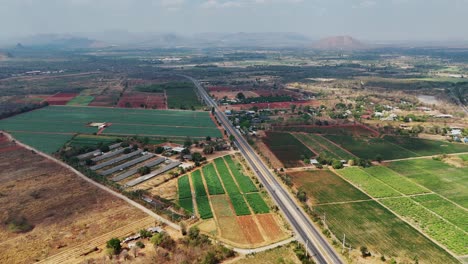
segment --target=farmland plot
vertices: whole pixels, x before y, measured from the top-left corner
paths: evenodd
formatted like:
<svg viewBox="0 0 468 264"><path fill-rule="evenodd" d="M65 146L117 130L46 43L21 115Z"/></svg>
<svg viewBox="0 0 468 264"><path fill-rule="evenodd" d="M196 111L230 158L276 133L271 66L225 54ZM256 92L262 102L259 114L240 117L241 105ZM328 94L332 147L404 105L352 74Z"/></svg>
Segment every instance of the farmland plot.
<svg viewBox="0 0 468 264"><path fill-rule="evenodd" d="M214 160L216 167L225 187L228 194L240 194L240 192L226 165L223 158L218 158Z"/></svg>
<svg viewBox="0 0 468 264"><path fill-rule="evenodd" d="M206 181L208 189L210 195L224 194L225 193L222 185L214 168L213 164L208 164L202 168L203 173L205 181Z"/></svg>
<svg viewBox="0 0 468 264"><path fill-rule="evenodd" d="M269 213L269 211L270 211L268 206L263 199L259 193L248 193L250 194L246 194L245 196L250 206L254 212L256 214L260 214Z"/></svg>
<svg viewBox="0 0 468 264"><path fill-rule="evenodd" d="M454 143L442 141L433 140L417 138L410 137L392 136L386 135L383 139L387 141L400 146L411 151L416 153L422 156L427 156L441 154L459 153L464 152L468 152L468 145L459 143Z"/></svg>
<svg viewBox="0 0 468 264"><path fill-rule="evenodd" d="M305 146L297 139L295 137L288 133L267 132L267 137L263 138L264 142L278 159L283 163L285 167L294 167L299 166L301 161L305 158L309 158L314 156L314 153Z"/></svg>
<svg viewBox="0 0 468 264"><path fill-rule="evenodd" d="M431 191L418 185L388 168L381 166L373 166L375 167L365 168L364 171L387 184L396 190L402 193L407 195L425 193L430 192Z"/></svg>
<svg viewBox="0 0 468 264"><path fill-rule="evenodd" d="M188 175L187 175L180 177L178 180L178 193L179 205L186 210L190 212L193 212L193 204L191 186L190 188L190 183Z"/></svg>
<svg viewBox="0 0 468 264"><path fill-rule="evenodd" d="M389 163L389 168L401 174L431 190L441 195L466 208L468 208L468 167L461 168L457 168L440 161L429 159L417 159L415 160L408 160L393 162Z"/></svg>
<svg viewBox="0 0 468 264"><path fill-rule="evenodd" d="M339 159L340 157L327 149L321 145L312 138L305 134L292 134L315 152L316 156L320 155L336 159Z"/></svg>
<svg viewBox="0 0 468 264"><path fill-rule="evenodd" d="M401 196L398 192L394 190L384 183L381 182L374 177L370 175L363 170L355 167L352 167L337 171L339 174L354 184L362 189L367 193L372 196L377 198Z"/></svg>
<svg viewBox="0 0 468 264"><path fill-rule="evenodd" d="M466 246L466 241L467 233L454 225L446 221L442 218L436 215L429 210L420 205L419 205L409 198L401 197L402 198L386 199L382 199L381 202L400 215L408 219L437 241L444 245L449 249L457 254L462 255L468 254L468 249Z"/></svg>
<svg viewBox="0 0 468 264"><path fill-rule="evenodd" d="M230 169L232 174L236 180L239 186L243 193L255 192L259 190L257 188L255 185L252 181L248 176L242 174L242 172L237 169L235 164L231 157L232 156L227 156L224 158L228 165Z"/></svg>

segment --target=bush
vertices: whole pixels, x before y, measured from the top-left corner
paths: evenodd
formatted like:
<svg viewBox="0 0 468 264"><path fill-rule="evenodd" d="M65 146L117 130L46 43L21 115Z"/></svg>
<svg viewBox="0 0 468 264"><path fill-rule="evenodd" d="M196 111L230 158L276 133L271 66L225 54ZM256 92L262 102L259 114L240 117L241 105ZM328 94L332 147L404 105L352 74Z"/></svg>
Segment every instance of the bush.
<svg viewBox="0 0 468 264"><path fill-rule="evenodd" d="M113 238L106 242L106 248L110 249L114 255L119 253L121 250L121 241L117 238Z"/></svg>
<svg viewBox="0 0 468 264"><path fill-rule="evenodd" d="M124 148L123 154L128 154L132 152L130 148L126 148L125 150Z"/></svg>
<svg viewBox="0 0 468 264"><path fill-rule="evenodd" d="M139 232L139 233L142 239L143 238L148 238L152 237L152 233L150 231L143 229L142 228Z"/></svg>
<svg viewBox="0 0 468 264"><path fill-rule="evenodd" d="M141 241L137 241L135 245L140 248L144 248L145 246L143 242Z"/></svg>

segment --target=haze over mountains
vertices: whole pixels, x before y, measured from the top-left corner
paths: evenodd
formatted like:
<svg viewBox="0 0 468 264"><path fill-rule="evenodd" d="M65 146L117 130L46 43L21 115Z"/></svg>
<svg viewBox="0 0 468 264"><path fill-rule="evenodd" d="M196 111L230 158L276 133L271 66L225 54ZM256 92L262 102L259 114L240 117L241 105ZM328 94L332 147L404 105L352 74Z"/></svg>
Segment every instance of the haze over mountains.
<svg viewBox="0 0 468 264"><path fill-rule="evenodd" d="M466 43L435 43L427 42L411 43L402 41L400 42L365 41L359 40L351 36L332 36L320 39L308 37L302 34L287 32L270 32L248 33L243 32L233 33L199 33L191 35L183 35L172 33L132 33L124 31L111 31L107 32L98 33L54 34L42 34L14 39L10 39L8 42L0 43L0 47L10 48L21 42L22 48L40 47L44 48L69 49L108 48L112 47L119 48L175 48L186 47L191 48L226 47L254 47L277 48L287 47L308 48L324 50L360 50L380 47L403 46L442 46L467 47Z"/></svg>

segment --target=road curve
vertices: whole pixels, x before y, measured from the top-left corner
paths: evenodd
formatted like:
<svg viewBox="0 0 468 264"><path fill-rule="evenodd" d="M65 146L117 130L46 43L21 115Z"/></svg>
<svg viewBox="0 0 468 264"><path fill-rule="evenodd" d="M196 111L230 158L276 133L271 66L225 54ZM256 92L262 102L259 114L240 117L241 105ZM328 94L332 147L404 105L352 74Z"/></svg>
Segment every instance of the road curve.
<svg viewBox="0 0 468 264"><path fill-rule="evenodd" d="M282 212L297 234L298 238L305 246L309 254L314 258L317 263L334 263L339 264L343 263L339 255L322 235L320 231L313 225L307 215L299 205L297 205L289 192L285 190L276 177L272 173L242 136L237 129L234 128L223 112L219 111L218 107L216 103L197 80L189 76L181 75L194 83L198 90L201 97L208 106L214 107L215 114L229 135L235 136L235 143L241 153L254 171L261 182Z"/></svg>

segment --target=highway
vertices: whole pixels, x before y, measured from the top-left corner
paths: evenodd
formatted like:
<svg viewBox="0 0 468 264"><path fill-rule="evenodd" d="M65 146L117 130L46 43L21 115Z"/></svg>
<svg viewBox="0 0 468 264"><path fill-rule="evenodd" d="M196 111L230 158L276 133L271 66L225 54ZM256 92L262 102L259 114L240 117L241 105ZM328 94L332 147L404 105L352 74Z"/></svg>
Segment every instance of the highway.
<svg viewBox="0 0 468 264"><path fill-rule="evenodd" d="M235 143L239 150L256 174L260 181L269 193L296 233L298 240L304 244L308 253L312 256L317 263L343 263L340 257L322 235L320 231L313 225L308 217L301 207L297 205L289 192L283 188L282 184L278 180L267 167L253 149L246 141L237 129L236 130L221 110L219 111L217 104L208 94L199 82L195 79L189 76L181 75L193 82L199 91L199 93L207 105L215 108L215 114L217 118L229 135L235 136Z"/></svg>

